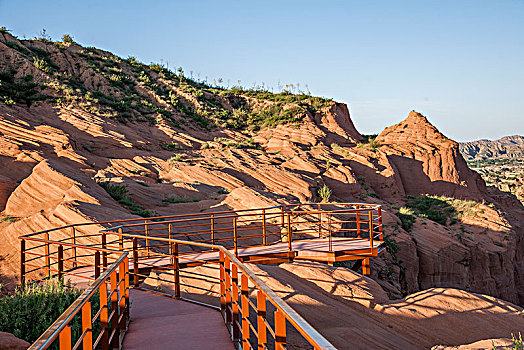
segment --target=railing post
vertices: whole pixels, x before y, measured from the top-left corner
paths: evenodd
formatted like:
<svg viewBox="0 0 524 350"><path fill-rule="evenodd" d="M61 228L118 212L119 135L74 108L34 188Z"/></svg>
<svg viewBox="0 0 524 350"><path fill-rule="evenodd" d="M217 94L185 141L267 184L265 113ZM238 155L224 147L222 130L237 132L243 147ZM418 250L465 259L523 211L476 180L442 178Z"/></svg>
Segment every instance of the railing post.
<svg viewBox="0 0 524 350"><path fill-rule="evenodd" d="M222 316L225 318L226 298L225 291L225 263L224 254L222 250L220 250L219 253L220 275L220 304Z"/></svg>
<svg viewBox="0 0 524 350"><path fill-rule="evenodd" d="M101 310L100 314L101 330L102 334L101 345L102 350L109 350L109 327L108 320L109 314L107 286L106 282L99 289L100 308Z"/></svg>
<svg viewBox="0 0 524 350"><path fill-rule="evenodd" d="M362 274L366 276L369 276L370 274L370 259L368 258L366 258L362 260Z"/></svg>
<svg viewBox="0 0 524 350"><path fill-rule="evenodd" d="M61 331L59 335L59 349L62 350L70 350L72 345L71 338L71 327L68 323Z"/></svg>
<svg viewBox="0 0 524 350"><path fill-rule="evenodd" d="M45 258L45 264L48 277L51 277L50 255L50 246L49 242L47 242L45 244L45 254L44 252ZM45 234L45 239L48 241L49 239L49 234L47 231Z"/></svg>
<svg viewBox="0 0 524 350"><path fill-rule="evenodd" d="M267 245L267 240L266 223L266 210L264 209L262 210L263 220L262 224L263 226L263 245Z"/></svg>
<svg viewBox="0 0 524 350"><path fill-rule="evenodd" d="M328 251L331 252L332 252L332 234L331 217L331 213L329 213L328 216Z"/></svg>
<svg viewBox="0 0 524 350"><path fill-rule="evenodd" d="M237 219L236 215L233 219L233 226L234 242L234 246L235 256L238 257L238 245L237 228Z"/></svg>
<svg viewBox="0 0 524 350"><path fill-rule="evenodd" d="M248 283L248 279L246 274L242 273L241 280L241 299L242 321L242 344L243 350L247 350L251 349L249 340L250 338L249 315L249 301L248 296L249 290Z"/></svg>
<svg viewBox="0 0 524 350"><path fill-rule="evenodd" d="M381 206L379 206L377 210L378 211L379 227L379 238L382 243L383 241L383 234L382 217Z"/></svg>
<svg viewBox="0 0 524 350"><path fill-rule="evenodd" d="M369 209L369 229L369 233L370 247L372 250L373 246L373 237L374 233L373 226L373 214L372 209Z"/></svg>
<svg viewBox="0 0 524 350"><path fill-rule="evenodd" d="M240 320L239 315L239 292L238 273L238 269L236 265L232 264L231 268L232 282L232 335L234 344L238 344L240 340L240 331L239 324ZM243 308L241 312L244 312Z"/></svg>
<svg viewBox="0 0 524 350"><path fill-rule="evenodd" d="M95 252L94 261L94 269L95 279L97 279L100 275L100 252L98 251Z"/></svg>
<svg viewBox="0 0 524 350"><path fill-rule="evenodd" d="M275 349L280 350L284 350L286 346L286 321L285 316L278 308L275 312L275 317L274 315L275 323Z"/></svg>
<svg viewBox="0 0 524 350"><path fill-rule="evenodd" d="M149 259L150 255L149 238L149 228L148 221L147 218L144 222L145 228L145 232L146 240L145 238L146 248L147 256Z"/></svg>
<svg viewBox="0 0 524 350"><path fill-rule="evenodd" d="M287 215L287 234L288 246L289 252L292 252L292 234L291 219L291 215L289 212Z"/></svg>
<svg viewBox="0 0 524 350"><path fill-rule="evenodd" d="M63 277L64 266L63 265L64 260L63 253L63 247L64 246L60 245L58 247L58 278L60 281Z"/></svg>
<svg viewBox="0 0 524 350"><path fill-rule="evenodd" d="M133 270L134 274L133 278L134 282L134 286L137 287L139 286L139 279L138 272L139 274L138 267L138 252L137 248L138 248L137 242L137 238L135 236L133 239L133 265L134 263Z"/></svg>
<svg viewBox="0 0 524 350"><path fill-rule="evenodd" d="M118 292L117 283L118 285L117 276L117 272L113 271L110 275L111 295L110 299L111 301L111 315L112 313L111 322L111 333L113 333L112 344L111 344L113 348L119 348L119 333L120 335L118 324L118 319L119 315L118 308Z"/></svg>
<svg viewBox="0 0 524 350"><path fill-rule="evenodd" d="M230 311L231 305L231 284L230 265L230 261L228 256L226 255L224 260L225 280L225 316L226 324L229 326L232 320L231 309Z"/></svg>
<svg viewBox="0 0 524 350"><path fill-rule="evenodd" d="M283 206L279 207L281 208L281 227L284 228L284 208Z"/></svg>
<svg viewBox="0 0 524 350"><path fill-rule="evenodd" d="M122 227L118 228L119 238L119 250L122 251L124 250L124 239L122 235L122 228L120 228Z"/></svg>
<svg viewBox="0 0 524 350"><path fill-rule="evenodd" d="M83 345L83 350L93 350L92 328L91 307L91 302L87 301L82 307L82 332L86 333L82 341Z"/></svg>
<svg viewBox="0 0 524 350"><path fill-rule="evenodd" d="M127 256L124 260L125 272L125 293L126 311L126 315L128 321L129 319L129 315L130 305L129 301L130 285L129 263L129 259Z"/></svg>
<svg viewBox="0 0 524 350"><path fill-rule="evenodd" d="M172 243L173 245L173 259L174 279L174 288L175 296L176 298L180 298L180 276L179 259L178 254L179 250L178 247L178 243Z"/></svg>
<svg viewBox="0 0 524 350"><path fill-rule="evenodd" d="M21 239L21 254L20 277L20 283L22 288L24 288L25 284L26 277L25 274L25 245L26 243L24 239Z"/></svg>
<svg viewBox="0 0 524 350"><path fill-rule="evenodd" d="M124 333L126 329L126 322L127 324L126 315L126 300L125 296L126 292L125 285L125 264L123 260L119 266L118 276L119 282L119 300L118 298L119 306L119 310L120 322L119 327L122 333Z"/></svg>
<svg viewBox="0 0 524 350"><path fill-rule="evenodd" d="M73 247L73 253L74 257L73 268L76 268L77 266L77 255L76 238L76 231L75 226L71 226L71 231L74 246Z"/></svg>
<svg viewBox="0 0 524 350"><path fill-rule="evenodd" d="M356 208L356 222L357 234L357 238L361 238L361 232L360 215L360 211L359 209L360 207L357 203Z"/></svg>
<svg viewBox="0 0 524 350"><path fill-rule="evenodd" d="M261 290L258 290L257 295L257 322L258 344L258 350L262 350L266 349L267 341L267 331L265 322L266 316L266 298L264 294Z"/></svg>
<svg viewBox="0 0 524 350"><path fill-rule="evenodd" d="M319 238L321 238L322 219L322 213L319 209L318 218L318 230Z"/></svg>
<svg viewBox="0 0 524 350"><path fill-rule="evenodd" d="M215 225L214 214L211 214L211 219L210 217L211 223L210 222L211 227L211 240L212 244L215 244Z"/></svg>
<svg viewBox="0 0 524 350"><path fill-rule="evenodd" d="M172 238L172 223L169 223L168 226L168 239L171 240ZM169 254L172 258L173 254L173 248L172 244L169 244Z"/></svg>
<svg viewBox="0 0 524 350"><path fill-rule="evenodd" d="M107 253L106 251L102 251L102 262L104 270L108 269L107 268ZM106 232L102 232L102 247L104 250L107 249L107 239Z"/></svg>

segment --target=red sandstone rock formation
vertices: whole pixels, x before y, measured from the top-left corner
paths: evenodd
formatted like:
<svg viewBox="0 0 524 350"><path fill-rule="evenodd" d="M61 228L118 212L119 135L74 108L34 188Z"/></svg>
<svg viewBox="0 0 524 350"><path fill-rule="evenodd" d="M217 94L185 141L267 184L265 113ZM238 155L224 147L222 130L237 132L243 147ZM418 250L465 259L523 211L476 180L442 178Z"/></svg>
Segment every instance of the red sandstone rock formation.
<svg viewBox="0 0 524 350"><path fill-rule="evenodd" d="M332 200L380 203L384 205L385 232L399 247L394 264L392 254L386 252L373 262L373 277L390 297L397 298L433 287L453 287L500 297L508 301L524 305L523 208L502 193L488 191L479 176L467 168L456 143L446 138L420 114L413 112L403 122L385 129L373 143L359 143L362 137L355 128L345 105L336 103L320 108L313 114L299 105L292 106L302 114L300 121L264 127L257 131L218 127L204 130L172 109L165 97L137 82L131 66L102 51L88 51L113 62L114 67L127 75L142 99L173 112L172 119L149 114L120 122L121 113L89 111L82 107L87 103L83 97L64 105L46 100L27 106L20 102L11 107L0 102L0 215L13 219L0 221L0 238L1 274L15 279L19 266L19 235L81 221L99 221L136 216L125 206L112 199L96 182L105 181L127 186L129 196L136 204L161 215L263 206L280 203L317 201L317 190L326 183L333 191ZM471 199L481 202L472 216L465 215L454 225L445 226L419 217L410 232L403 230L395 208L404 205L405 196L425 193ZM98 91L121 100L123 94L106 76L95 71L79 45L71 45L63 49L40 42L25 43L8 36L8 41L47 50L58 71L72 74L90 94ZM17 68L17 78L31 73L38 82L53 83L53 76L38 70L26 54L0 42L0 69ZM144 66L152 80L180 98L186 108L204 108L204 102ZM254 111L273 105L274 101L249 96L228 98L204 91L205 96L215 98L229 108L242 98ZM241 148L233 145L251 138L261 146L252 148ZM42 92L57 94L50 84ZM220 142L221 138L233 141L232 146ZM292 103L281 106L288 109Z"/></svg>

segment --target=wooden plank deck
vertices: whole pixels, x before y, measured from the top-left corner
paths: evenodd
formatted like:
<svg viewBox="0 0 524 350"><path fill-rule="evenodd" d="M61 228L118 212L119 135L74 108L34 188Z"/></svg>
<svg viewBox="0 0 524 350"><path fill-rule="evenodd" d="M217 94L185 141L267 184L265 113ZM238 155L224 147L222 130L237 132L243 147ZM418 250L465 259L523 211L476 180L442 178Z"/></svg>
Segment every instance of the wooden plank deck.
<svg viewBox="0 0 524 350"><path fill-rule="evenodd" d="M328 239L315 238L315 239L298 240L292 242L292 249L299 256L305 256L309 255L318 257L323 256L328 257L330 252ZM369 249L369 240L365 239L344 238L340 237L332 237L332 253L344 252L348 255L355 251L355 254L362 254L361 252ZM242 258L254 256L262 256L276 254L280 254L289 252L289 247L287 242L281 242L264 246L262 245L258 246L238 248L238 256ZM207 252L183 253L179 260L179 264L187 264L193 262L203 262L218 261L219 257L219 253L215 251L205 251ZM146 267L146 265L163 266L169 265L170 257L164 257L152 259L142 259L143 265L139 262L139 268ZM384 242L374 241L373 248L380 248ZM230 252L234 254L234 249L229 249Z"/></svg>
<svg viewBox="0 0 524 350"><path fill-rule="evenodd" d="M128 331L124 337L123 350L154 349L235 349L229 333L219 312L210 308L152 293L131 289L130 296L132 305L131 320Z"/></svg>
<svg viewBox="0 0 524 350"><path fill-rule="evenodd" d="M332 237L332 252L329 251L329 240L321 238L292 241L292 249L295 253L297 259L330 262L341 260L347 260L356 257L362 258L361 254L369 253L369 240L337 237ZM238 253L239 258L262 257L270 255L283 254L289 252L288 242L280 242L270 245L239 248ZM206 251L204 252L185 253L178 261L181 265L199 262L203 263L216 261L220 260L218 251ZM65 278L80 287L87 285L88 281L85 277L94 278L94 271L92 267L82 267L69 271L78 276L68 276L66 271ZM138 265L139 270L148 269L170 265L170 257L162 257L160 258L141 258ZM378 241L374 241L373 247L379 249L383 246L383 242ZM129 270L133 271L134 267L130 256ZM234 254L234 250L230 248L230 252Z"/></svg>

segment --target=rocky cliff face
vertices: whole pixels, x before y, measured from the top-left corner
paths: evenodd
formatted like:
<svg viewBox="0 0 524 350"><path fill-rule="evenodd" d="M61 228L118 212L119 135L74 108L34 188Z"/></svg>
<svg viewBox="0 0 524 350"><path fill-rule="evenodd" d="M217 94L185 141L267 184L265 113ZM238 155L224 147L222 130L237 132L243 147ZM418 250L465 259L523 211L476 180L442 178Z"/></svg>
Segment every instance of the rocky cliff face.
<svg viewBox="0 0 524 350"><path fill-rule="evenodd" d="M397 170L404 193L409 194L419 194L423 193L443 195L458 198L468 198L479 200L486 196L486 187L480 176L475 172L469 169L463 158L460 154L458 144L444 136L432 125L428 122L427 118L412 110L406 119L400 123L385 129L377 138L384 146L384 150Z"/></svg>
<svg viewBox="0 0 524 350"><path fill-rule="evenodd" d="M381 203L384 207L385 228L388 239L388 252L374 262L374 277L392 298L431 287L455 287L488 294L524 304L522 219L522 209L504 194L489 192L478 175L468 168L458 149L458 144L446 138L420 114L413 112L402 122L385 130L373 141L365 142L355 128L346 105L305 95L274 94L264 91L210 87L170 72L159 66L145 66L133 60L124 60L101 50L83 48L75 44L22 41L8 35L0 43L0 77L2 81L0 111L0 206L3 210L0 232L4 244L0 245L1 274L15 280L19 264L19 235L75 222L146 216L245 208L280 203L318 201L318 188L325 184L333 190L332 200ZM474 208L447 225L419 216L408 231L397 215L407 197L426 194L452 197L476 201ZM102 181L125 186L134 206L120 204L111 198L97 182Z"/></svg>
<svg viewBox="0 0 524 350"><path fill-rule="evenodd" d="M497 140L482 140L467 142L460 142L460 151L468 161L503 158L507 158L511 159L518 158L524 158L524 136L517 135L507 136Z"/></svg>

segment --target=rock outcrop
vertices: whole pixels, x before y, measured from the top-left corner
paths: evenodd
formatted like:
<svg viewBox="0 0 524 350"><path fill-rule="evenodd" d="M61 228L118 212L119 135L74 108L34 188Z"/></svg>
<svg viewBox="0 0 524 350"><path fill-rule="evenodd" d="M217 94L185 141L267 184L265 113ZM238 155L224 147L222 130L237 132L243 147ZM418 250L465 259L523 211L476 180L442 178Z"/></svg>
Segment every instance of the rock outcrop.
<svg viewBox="0 0 524 350"><path fill-rule="evenodd" d="M477 200L482 200L486 194L485 184L479 175L468 167L460 153L458 144L441 134L433 125L428 122L427 118L413 110L405 120L393 126L387 128L376 138L384 147L400 178L405 194L420 194L424 193L442 195L458 198L467 198Z"/></svg>
<svg viewBox="0 0 524 350"><path fill-rule="evenodd" d="M25 341L16 337L12 334L0 331L0 348L4 350L26 350L31 345L26 341Z"/></svg>

